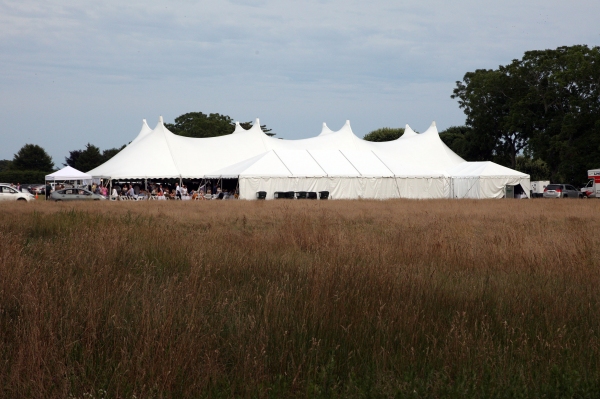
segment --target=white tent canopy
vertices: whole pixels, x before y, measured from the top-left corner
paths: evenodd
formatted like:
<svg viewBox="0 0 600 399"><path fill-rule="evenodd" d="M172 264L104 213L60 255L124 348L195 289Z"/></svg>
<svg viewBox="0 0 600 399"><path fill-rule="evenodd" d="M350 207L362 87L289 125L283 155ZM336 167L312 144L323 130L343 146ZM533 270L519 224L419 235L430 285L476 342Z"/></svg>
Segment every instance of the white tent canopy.
<svg viewBox="0 0 600 399"><path fill-rule="evenodd" d="M67 166L51 174L45 176L45 181L65 181L90 180L92 179L92 175L80 171L70 166Z"/></svg>
<svg viewBox="0 0 600 399"><path fill-rule="evenodd" d="M324 123L319 136L298 140L283 140L270 137L262 132L258 118L251 129L246 130L237 123L233 134L209 138L192 138L175 135L166 128L161 117L156 127L151 130L144 120L139 134L129 145L107 162L88 172L92 176L116 179L163 178L239 178L241 198L254 198L255 191L267 191L271 197L273 191L331 191L339 194L333 198L441 198L456 197L450 183L450 179L492 178L494 184L499 186L519 181L528 187L529 176L490 162L484 166L466 162L445 145L439 136L435 122L423 133L418 134L407 125L403 136L391 142L371 142L361 139L354 134L348 120L338 131L332 131ZM498 189L478 189L475 198L498 197Z"/></svg>
<svg viewBox="0 0 600 399"><path fill-rule="evenodd" d="M521 185L525 193L529 196L530 188L530 176L526 174L522 173L488 161L489 162L465 162L449 169L448 172L452 180L452 192L453 198L503 198L506 185Z"/></svg>

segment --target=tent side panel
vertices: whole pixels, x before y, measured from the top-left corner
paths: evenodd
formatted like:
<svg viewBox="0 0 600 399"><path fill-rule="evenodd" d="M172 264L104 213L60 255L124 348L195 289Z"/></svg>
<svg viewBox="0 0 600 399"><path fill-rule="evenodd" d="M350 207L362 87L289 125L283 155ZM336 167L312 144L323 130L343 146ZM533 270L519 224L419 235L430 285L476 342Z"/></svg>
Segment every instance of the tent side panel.
<svg viewBox="0 0 600 399"><path fill-rule="evenodd" d="M437 178L396 178L396 183L400 192L400 198L419 199L426 199L449 198L449 179L442 177Z"/></svg>
<svg viewBox="0 0 600 399"><path fill-rule="evenodd" d="M364 178L342 177L318 177L314 178L280 177L240 177L239 183L240 199L255 200L257 191L265 191L268 199L274 199L274 192L299 191L329 191L331 199L383 199L406 198L422 199L443 198L449 198L449 180L445 178Z"/></svg>

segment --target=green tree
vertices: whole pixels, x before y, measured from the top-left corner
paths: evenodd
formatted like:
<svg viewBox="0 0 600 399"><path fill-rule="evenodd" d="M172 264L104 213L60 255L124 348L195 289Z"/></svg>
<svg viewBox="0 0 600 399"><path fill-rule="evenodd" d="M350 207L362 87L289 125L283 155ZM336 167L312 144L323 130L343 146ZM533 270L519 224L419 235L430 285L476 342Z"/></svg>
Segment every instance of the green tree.
<svg viewBox="0 0 600 399"><path fill-rule="evenodd" d="M81 152L77 158L75 164L70 166L81 171L86 172L91 170L95 168L103 163L103 158L98 147L88 143L85 149Z"/></svg>
<svg viewBox="0 0 600 399"><path fill-rule="evenodd" d="M516 170L530 175L530 179L533 181L546 180L550 180L550 171L547 164L543 160L539 159L534 159L527 155L522 155L518 156L517 155Z"/></svg>
<svg viewBox="0 0 600 399"><path fill-rule="evenodd" d="M175 124L164 124L168 129L175 134L187 137L195 137L200 138L220 136L231 134L234 130L235 125L233 119L228 116L215 113L207 115L201 112L190 112L175 118Z"/></svg>
<svg viewBox="0 0 600 399"><path fill-rule="evenodd" d="M54 167L52 159L42 147L32 144L25 144L14 156L12 163L12 167L14 170L29 171L36 171L49 172L53 171Z"/></svg>
<svg viewBox="0 0 600 399"><path fill-rule="evenodd" d="M109 160L117 154L127 146L125 145L124 145L119 148L115 148L107 149L102 152L102 163L103 163Z"/></svg>
<svg viewBox="0 0 600 399"><path fill-rule="evenodd" d="M468 126L454 126L440 132L440 137L444 143L458 155L467 161L486 161L495 159L494 152L494 141L489 135L478 135L472 127Z"/></svg>
<svg viewBox="0 0 600 399"><path fill-rule="evenodd" d="M385 128L380 128L370 132L362 138L367 141L378 142L385 142L395 140L401 137L404 133L405 129L403 128L395 128L383 127Z"/></svg>
<svg viewBox="0 0 600 399"><path fill-rule="evenodd" d="M7 171L11 169L12 167L12 161L8 160L0 160L0 172Z"/></svg>
<svg viewBox="0 0 600 399"><path fill-rule="evenodd" d="M541 159L549 168L551 180L575 184L586 182L586 170L600 166L600 47L589 48L583 44L551 50L527 51L523 57L495 70L479 70L467 73L454 90L452 97L458 100L467 117L466 125L474 129L476 136L485 136L494 142L494 156L500 162L516 168L518 158L525 150L534 160Z"/></svg>
<svg viewBox="0 0 600 399"><path fill-rule="evenodd" d="M187 137L203 138L221 136L233 133L235 129L235 122L230 116L213 113L207 115L201 112L190 112L175 118L174 124L164 124L168 129L175 134ZM261 125L261 129L269 136L273 136L276 134L271 132L272 129L268 129L265 125ZM252 126L252 122L244 122L239 124L247 130Z"/></svg>
<svg viewBox="0 0 600 399"><path fill-rule="evenodd" d="M74 151L69 151L69 156L65 158L65 163L62 164L65 166L70 166L77 169L76 167L77 161L83 150L72 150Z"/></svg>
<svg viewBox="0 0 600 399"><path fill-rule="evenodd" d="M531 132L521 126L521 119L514 114L513 102L525 95L525 87L518 76L508 74L501 70L477 70L464 75L463 81L456 82L457 86L453 92L452 98L457 98L460 106L464 111L467 117L466 125L472 128L479 141L486 147L493 142L492 152L497 160L508 159L508 165L514 169L516 165L516 156L525 148Z"/></svg>

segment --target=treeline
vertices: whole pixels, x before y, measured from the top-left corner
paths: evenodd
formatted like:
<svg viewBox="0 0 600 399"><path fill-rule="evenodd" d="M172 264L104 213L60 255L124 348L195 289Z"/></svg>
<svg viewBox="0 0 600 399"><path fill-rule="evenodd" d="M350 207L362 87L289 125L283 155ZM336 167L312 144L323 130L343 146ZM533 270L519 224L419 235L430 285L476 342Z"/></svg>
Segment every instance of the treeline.
<svg viewBox="0 0 600 399"><path fill-rule="evenodd" d="M450 148L467 161L492 161L530 174L532 180L547 179L557 182L579 184L587 181L587 170L600 167L600 48L577 45L553 50L527 51L521 59L515 59L510 64L493 69L481 69L465 74L462 81L458 81L451 97L457 99L466 116L465 125L448 129L440 133L441 138ZM364 137L379 142L386 133L391 137L399 137L401 128L385 132L380 129Z"/></svg>
<svg viewBox="0 0 600 399"><path fill-rule="evenodd" d="M45 176L57 170L51 157L41 146L33 144L26 144L15 154L12 160L0 160L0 182L7 183L15 183L19 182L23 183L38 184L44 183ZM110 159L125 147L108 149L101 152L99 148L93 145L88 143L84 149L70 151L69 156L65 158L65 162L62 166L70 166L81 171L86 172L100 165Z"/></svg>
<svg viewBox="0 0 600 399"><path fill-rule="evenodd" d="M25 144L14 156L12 160L0 160L0 182L5 183L43 183L46 174L51 173L54 169L54 164L49 154L40 146L32 144Z"/></svg>

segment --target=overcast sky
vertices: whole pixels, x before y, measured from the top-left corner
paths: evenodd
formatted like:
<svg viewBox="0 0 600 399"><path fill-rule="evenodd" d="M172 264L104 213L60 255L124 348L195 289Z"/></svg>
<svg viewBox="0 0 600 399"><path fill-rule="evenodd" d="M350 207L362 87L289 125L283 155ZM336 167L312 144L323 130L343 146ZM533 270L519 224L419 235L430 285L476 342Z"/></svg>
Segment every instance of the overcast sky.
<svg viewBox="0 0 600 399"><path fill-rule="evenodd" d="M108 0L89 2L78 0L0 1L0 116L3 122L0 134L0 159L10 159L26 142L43 146L60 167L69 150L81 149L89 142L103 149L120 146L135 138L145 117L152 128L162 114L167 122L186 112L222 113L240 121L259 119L281 137L292 140L317 135L323 122L336 131L349 119L356 135L361 136L379 127L401 127L408 123L416 130L424 131L434 119L440 129L464 123L464 115L450 96L456 82L467 72L482 68L495 68L523 55L524 51L578 44L600 45L600 1L517 0L501 1L460 0L446 1L370 1L336 0L306 1L262 0L198 1Z"/></svg>

